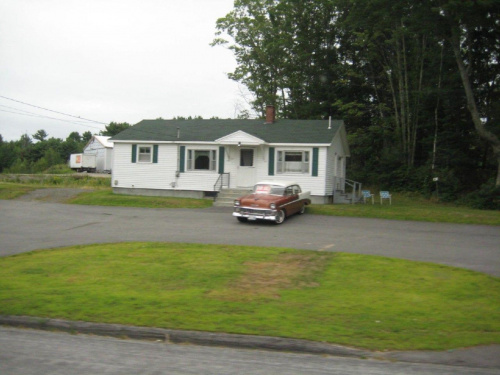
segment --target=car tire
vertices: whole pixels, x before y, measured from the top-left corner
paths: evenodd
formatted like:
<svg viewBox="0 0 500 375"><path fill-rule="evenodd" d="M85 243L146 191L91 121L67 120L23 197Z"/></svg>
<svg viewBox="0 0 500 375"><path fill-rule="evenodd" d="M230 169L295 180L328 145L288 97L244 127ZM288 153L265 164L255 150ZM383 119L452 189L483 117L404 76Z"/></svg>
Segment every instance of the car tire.
<svg viewBox="0 0 500 375"><path fill-rule="evenodd" d="M248 220L247 218L241 217L237 217L237 220L240 222L247 222Z"/></svg>
<svg viewBox="0 0 500 375"><path fill-rule="evenodd" d="M297 213L300 215L304 214L306 209L306 204L303 204L299 212Z"/></svg>
<svg viewBox="0 0 500 375"><path fill-rule="evenodd" d="M283 210L279 210L276 216L275 224L281 224L285 221L286 215L285 211Z"/></svg>

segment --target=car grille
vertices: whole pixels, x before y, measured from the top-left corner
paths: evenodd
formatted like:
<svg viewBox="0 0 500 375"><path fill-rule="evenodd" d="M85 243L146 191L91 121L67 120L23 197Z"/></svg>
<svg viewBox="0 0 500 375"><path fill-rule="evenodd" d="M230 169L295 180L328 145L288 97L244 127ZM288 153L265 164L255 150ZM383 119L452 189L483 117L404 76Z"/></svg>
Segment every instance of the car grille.
<svg viewBox="0 0 500 375"><path fill-rule="evenodd" d="M243 214L259 216L264 215L270 215L272 211L268 210L260 209L255 209L243 207L239 211Z"/></svg>

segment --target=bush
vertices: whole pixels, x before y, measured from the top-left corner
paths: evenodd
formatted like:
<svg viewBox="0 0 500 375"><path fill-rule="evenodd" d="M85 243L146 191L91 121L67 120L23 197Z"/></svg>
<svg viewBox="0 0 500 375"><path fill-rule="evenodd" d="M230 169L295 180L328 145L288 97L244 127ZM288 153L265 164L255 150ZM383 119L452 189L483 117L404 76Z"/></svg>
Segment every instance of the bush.
<svg viewBox="0 0 500 375"><path fill-rule="evenodd" d="M45 170L43 173L48 174L71 174L75 172L71 169L65 164L56 164L58 165L54 165Z"/></svg>
<svg viewBox="0 0 500 375"><path fill-rule="evenodd" d="M19 174L24 173L32 173L32 166L30 162L26 160L21 161L20 159L17 159L11 167L5 169L4 172L7 173Z"/></svg>
<svg viewBox="0 0 500 375"><path fill-rule="evenodd" d="M500 210L500 187L497 186L492 182L480 186L482 187L478 190L470 193L460 200L459 204L460 203L472 208L488 210Z"/></svg>

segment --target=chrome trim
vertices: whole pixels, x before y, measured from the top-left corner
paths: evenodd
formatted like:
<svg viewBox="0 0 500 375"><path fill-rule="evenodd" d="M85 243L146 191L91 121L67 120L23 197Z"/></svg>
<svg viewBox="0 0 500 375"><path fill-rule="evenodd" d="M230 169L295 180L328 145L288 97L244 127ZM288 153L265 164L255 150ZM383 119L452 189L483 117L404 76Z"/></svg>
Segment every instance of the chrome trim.
<svg viewBox="0 0 500 375"><path fill-rule="evenodd" d="M295 200L282 205L279 207L284 207L291 204L295 203L301 200L300 198Z"/></svg>

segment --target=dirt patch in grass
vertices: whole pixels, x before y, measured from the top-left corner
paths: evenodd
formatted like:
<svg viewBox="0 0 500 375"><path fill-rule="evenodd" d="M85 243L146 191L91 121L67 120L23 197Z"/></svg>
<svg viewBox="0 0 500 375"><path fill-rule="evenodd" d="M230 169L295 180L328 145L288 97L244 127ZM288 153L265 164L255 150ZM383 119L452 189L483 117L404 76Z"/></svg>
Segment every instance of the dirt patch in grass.
<svg viewBox="0 0 500 375"><path fill-rule="evenodd" d="M280 299L279 290L294 288L310 288L320 286L313 279L326 265L322 257L297 254L282 254L275 261L257 262L253 262L249 261L244 263L246 269L242 276L226 289L215 292L210 292L209 296L218 299L232 301L243 301L252 300L256 298L273 299Z"/></svg>

